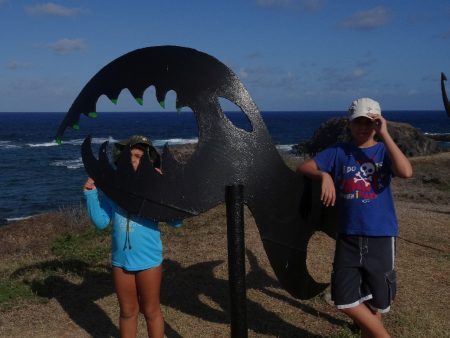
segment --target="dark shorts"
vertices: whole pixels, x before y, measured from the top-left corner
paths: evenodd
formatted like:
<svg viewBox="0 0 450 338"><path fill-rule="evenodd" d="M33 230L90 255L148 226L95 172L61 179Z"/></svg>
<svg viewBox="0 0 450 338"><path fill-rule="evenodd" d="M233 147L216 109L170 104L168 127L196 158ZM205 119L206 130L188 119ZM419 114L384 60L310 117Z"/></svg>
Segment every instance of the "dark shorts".
<svg viewBox="0 0 450 338"><path fill-rule="evenodd" d="M367 304L372 310L384 313L389 311L391 304L395 297L396 289L396 277L394 268L395 250L395 237L372 237L347 235L339 234L336 243L336 248L331 281L332 287L332 299L339 310L340 309L351 308L363 303Z"/></svg>

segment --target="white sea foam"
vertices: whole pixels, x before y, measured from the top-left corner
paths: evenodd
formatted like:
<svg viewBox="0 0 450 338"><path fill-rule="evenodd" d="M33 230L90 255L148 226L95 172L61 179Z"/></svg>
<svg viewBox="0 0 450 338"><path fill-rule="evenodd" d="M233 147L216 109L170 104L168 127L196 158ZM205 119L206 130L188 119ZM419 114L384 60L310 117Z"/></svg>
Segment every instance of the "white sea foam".
<svg viewBox="0 0 450 338"><path fill-rule="evenodd" d="M290 152L292 151L292 147L295 145L291 144L283 144L281 145L276 145L277 150L283 152Z"/></svg>
<svg viewBox="0 0 450 338"><path fill-rule="evenodd" d="M51 166L65 167L68 169L78 169L82 167L83 167L83 163L81 157L77 159L67 160L58 160L50 163Z"/></svg>
<svg viewBox="0 0 450 338"><path fill-rule="evenodd" d="M28 219L34 216L32 216L31 214L31 216L17 217L10 218L6 218L6 220L8 223L22 220Z"/></svg>
<svg viewBox="0 0 450 338"><path fill-rule="evenodd" d="M36 144L32 143L26 144L26 146L31 147L48 147L55 146L59 145L55 142L53 141L51 142L38 143Z"/></svg>
<svg viewBox="0 0 450 338"><path fill-rule="evenodd" d="M12 149L21 148L20 146L15 144L11 144L11 141L7 141L8 140L4 141L0 141L0 149Z"/></svg>
<svg viewBox="0 0 450 338"><path fill-rule="evenodd" d="M198 142L198 138L172 138L170 139L159 139L153 141L153 145L157 147L163 147L167 143L171 145L190 144ZM24 145L31 147L48 147L59 146L55 141L48 141L50 142L36 143L28 143ZM101 144L107 141L111 144L119 141L110 136L107 138L92 138L91 144ZM71 140L63 140L61 145L71 145L78 146L83 143L84 139L73 139ZM9 148L18 147L20 146L8 144L11 141L0 141L0 148Z"/></svg>
<svg viewBox="0 0 450 338"><path fill-rule="evenodd" d="M198 138L173 138L169 139L163 139L155 140L152 142L155 147L163 147L167 142L169 146L172 145L191 144L196 143L198 142Z"/></svg>
<svg viewBox="0 0 450 338"><path fill-rule="evenodd" d="M429 132L424 132L425 135L438 136L442 136L440 135L445 136L450 135L450 133L447 133L443 132L445 133Z"/></svg>
<svg viewBox="0 0 450 338"><path fill-rule="evenodd" d="M54 141L48 141L50 142L36 143L30 143L26 144L26 146L33 147L47 147L58 146L58 144ZM91 143L94 144L101 144L107 141L111 143L117 142L117 140L110 136L107 138L92 138ZM63 140L62 143L64 145L71 145L78 146L82 144L84 140L85 139L73 139L71 140Z"/></svg>
<svg viewBox="0 0 450 338"><path fill-rule="evenodd" d="M107 141L111 144L116 142L119 140L114 139L114 138L110 136L107 138L92 138L91 143L94 144L101 144ZM83 140L79 143L81 144L84 140Z"/></svg>

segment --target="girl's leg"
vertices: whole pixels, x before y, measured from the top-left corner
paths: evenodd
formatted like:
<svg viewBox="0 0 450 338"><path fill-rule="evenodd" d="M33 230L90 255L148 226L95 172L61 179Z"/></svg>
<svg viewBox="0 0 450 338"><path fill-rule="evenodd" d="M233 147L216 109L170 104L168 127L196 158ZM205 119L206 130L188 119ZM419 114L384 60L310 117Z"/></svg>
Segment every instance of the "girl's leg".
<svg viewBox="0 0 450 338"><path fill-rule="evenodd" d="M112 272L114 284L120 307L120 313L119 324L120 334L121 338L136 337L137 325L137 321L139 310L136 282L136 274L132 272L128 272L120 268L113 267Z"/></svg>
<svg viewBox="0 0 450 338"><path fill-rule="evenodd" d="M386 330L382 322L381 318L381 314L377 312L375 313L370 310L364 303L359 305L351 308L343 309L342 311L355 321L361 329L362 337L366 338L389 338L390 336Z"/></svg>
<svg viewBox="0 0 450 338"><path fill-rule="evenodd" d="M164 338L164 321L160 307L160 289L162 274L162 267L161 266L138 272L136 276L136 280L139 297L141 311L145 316L147 327L149 337L156 338Z"/></svg>

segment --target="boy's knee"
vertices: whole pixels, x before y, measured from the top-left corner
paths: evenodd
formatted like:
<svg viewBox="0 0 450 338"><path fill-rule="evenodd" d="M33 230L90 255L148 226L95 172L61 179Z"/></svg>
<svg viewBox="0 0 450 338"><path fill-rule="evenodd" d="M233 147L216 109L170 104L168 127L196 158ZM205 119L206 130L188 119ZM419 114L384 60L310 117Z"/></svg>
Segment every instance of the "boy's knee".
<svg viewBox="0 0 450 338"><path fill-rule="evenodd" d="M357 310L356 311L355 307L350 307L352 308L347 308L339 309L340 311L349 316L350 316L356 312Z"/></svg>
<svg viewBox="0 0 450 338"><path fill-rule="evenodd" d="M361 314L365 312L365 310L369 310L362 304L359 304L358 306L340 309L339 310L348 316L353 319L358 318Z"/></svg>

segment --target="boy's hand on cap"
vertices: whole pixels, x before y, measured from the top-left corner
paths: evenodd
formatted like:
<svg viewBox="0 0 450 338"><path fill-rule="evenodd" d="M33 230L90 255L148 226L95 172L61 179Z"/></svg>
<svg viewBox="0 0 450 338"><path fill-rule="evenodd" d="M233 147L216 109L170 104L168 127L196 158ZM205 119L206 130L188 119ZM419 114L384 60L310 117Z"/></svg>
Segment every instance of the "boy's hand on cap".
<svg viewBox="0 0 450 338"><path fill-rule="evenodd" d="M388 132L387 129L387 122L384 118L384 117L378 114L368 113L367 115L371 118L374 124L374 129L377 134L381 136L383 136Z"/></svg>

